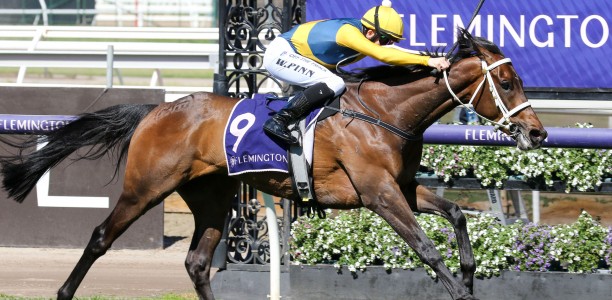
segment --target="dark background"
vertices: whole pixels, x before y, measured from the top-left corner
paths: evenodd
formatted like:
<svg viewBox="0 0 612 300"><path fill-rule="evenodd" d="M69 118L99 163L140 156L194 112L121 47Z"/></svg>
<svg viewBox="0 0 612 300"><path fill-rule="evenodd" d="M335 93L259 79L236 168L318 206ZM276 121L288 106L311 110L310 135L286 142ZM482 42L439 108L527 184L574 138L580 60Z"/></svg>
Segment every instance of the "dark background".
<svg viewBox="0 0 612 300"><path fill-rule="evenodd" d="M60 196L93 196L110 198L109 208L72 208L38 207L35 188L21 204L9 199L4 191L0 190L0 246L31 247L84 247L88 242L95 227L102 223L110 213L121 193L123 180L123 167L117 178L112 179L116 163L108 155L98 160L93 161L85 160L74 162L69 158L51 170L49 194ZM125 103L149 103L158 104L164 102L164 91L151 89L109 89L105 94L103 88L59 88L37 87L0 87L0 112L4 114L63 115L75 115L85 112L93 112L113 105ZM159 205L151 210L136 222L118 239L113 248L133 248L140 249L163 247L163 205ZM0 156L13 150L4 145L0 145Z"/></svg>

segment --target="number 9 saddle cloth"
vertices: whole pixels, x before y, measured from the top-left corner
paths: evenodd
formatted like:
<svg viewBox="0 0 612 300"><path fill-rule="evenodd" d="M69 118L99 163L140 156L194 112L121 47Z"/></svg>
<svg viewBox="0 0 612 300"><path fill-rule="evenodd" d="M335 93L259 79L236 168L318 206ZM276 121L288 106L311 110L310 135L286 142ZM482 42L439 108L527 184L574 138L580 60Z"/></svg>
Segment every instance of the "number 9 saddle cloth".
<svg viewBox="0 0 612 300"><path fill-rule="evenodd" d="M252 99L244 99L238 102L231 113L225 128L224 147L225 149L229 176L252 172L274 171L288 173L289 167L287 155L288 145L279 140L270 138L263 130L263 123L277 111L286 106L288 98L274 98L269 94L255 94ZM323 109L319 108L310 113L306 118L306 132L302 134L301 141L304 153L309 164L312 165L312 153L314 138L314 130L317 118Z"/></svg>

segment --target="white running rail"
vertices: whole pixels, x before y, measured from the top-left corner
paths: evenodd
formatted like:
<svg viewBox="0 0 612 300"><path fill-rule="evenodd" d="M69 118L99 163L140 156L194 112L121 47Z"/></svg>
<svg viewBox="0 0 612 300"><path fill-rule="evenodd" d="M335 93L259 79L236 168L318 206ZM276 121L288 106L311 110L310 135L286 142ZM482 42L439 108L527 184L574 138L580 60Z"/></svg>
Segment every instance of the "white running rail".
<svg viewBox="0 0 612 300"><path fill-rule="evenodd" d="M97 0L94 8L49 8L44 0L39 0L39 7L33 8L8 8L0 9L0 15L31 15L35 17L32 25L49 25L49 15L69 15L86 16L91 19L92 25L111 26L150 26L191 27L195 28L212 26L215 19L215 13L214 0Z"/></svg>

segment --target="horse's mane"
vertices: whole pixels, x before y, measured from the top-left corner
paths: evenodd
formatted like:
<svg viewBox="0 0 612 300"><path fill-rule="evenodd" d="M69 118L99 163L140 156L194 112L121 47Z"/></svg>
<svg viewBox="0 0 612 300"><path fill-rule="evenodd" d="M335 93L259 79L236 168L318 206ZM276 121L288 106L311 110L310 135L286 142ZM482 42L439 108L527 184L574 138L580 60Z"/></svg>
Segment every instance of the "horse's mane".
<svg viewBox="0 0 612 300"><path fill-rule="evenodd" d="M364 80L373 80L396 77L400 76L404 77L410 74L417 74L421 75L424 72L428 72L432 69L429 67L413 65L409 66L402 66L381 65L360 69L356 72L341 74L340 75L346 82L358 82ZM495 54L503 54L499 47L492 42L482 37L474 37L465 28L458 28L457 42L458 50L448 59L453 63L465 58L474 57L483 57L480 47ZM435 57L443 57L437 48L436 50L426 50L420 54Z"/></svg>

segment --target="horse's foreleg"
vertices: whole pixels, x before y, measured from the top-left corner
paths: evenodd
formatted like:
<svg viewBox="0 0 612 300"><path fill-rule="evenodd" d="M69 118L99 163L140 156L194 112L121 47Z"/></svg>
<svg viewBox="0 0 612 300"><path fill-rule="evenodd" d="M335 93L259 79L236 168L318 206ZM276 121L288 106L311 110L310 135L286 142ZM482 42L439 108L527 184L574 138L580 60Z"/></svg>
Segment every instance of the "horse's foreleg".
<svg viewBox="0 0 612 300"><path fill-rule="evenodd" d="M185 262L185 266L200 299L210 300L214 299L210 284L210 272L212 259L215 249L219 242L222 234L225 218L231 208L231 201L237 193L239 185L238 181L225 175L208 175L192 181L180 187L178 191L192 211L195 223L195 230Z"/></svg>
<svg viewBox="0 0 612 300"><path fill-rule="evenodd" d="M476 266L474 259L472 248L468 235L466 218L457 204L447 200L437 195L428 189L415 183L408 192L404 191L408 199L412 198L410 194L416 195L416 201L417 207L420 212L437 214L448 220L453 226L457 241L459 250L461 270L463 278L463 283L467 286L471 293L473 293L473 279Z"/></svg>
<svg viewBox="0 0 612 300"><path fill-rule="evenodd" d="M365 205L386 220L389 224L407 243L416 253L423 262L432 268L449 292L453 299L475 299L469 292L465 285L454 279L452 272L447 268L443 261L441 254L436 248L433 242L429 239L421 228L407 202L398 185L394 184L388 184L391 180L387 181L383 180L374 187L370 186L367 190L362 189L362 198Z"/></svg>
<svg viewBox="0 0 612 300"><path fill-rule="evenodd" d="M116 239L136 220L147 211L161 202L170 192L153 195L145 195L138 197L133 193L124 188L123 192L119 199L117 204L107 219L93 231L91 238L84 251L80 259L64 284L58 291L58 299L71 299L88 271L96 260L106 253Z"/></svg>

